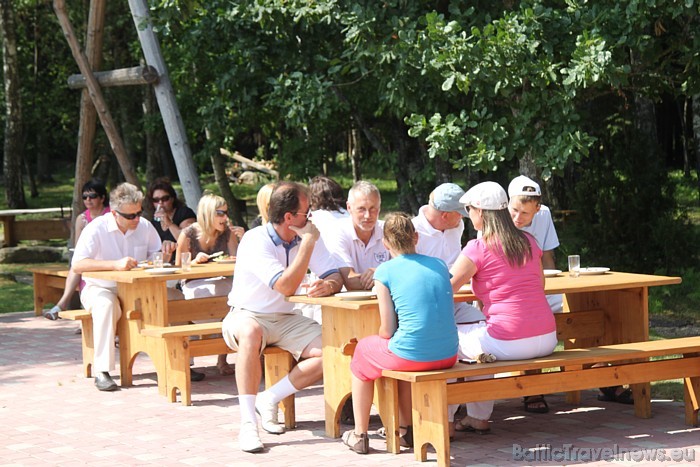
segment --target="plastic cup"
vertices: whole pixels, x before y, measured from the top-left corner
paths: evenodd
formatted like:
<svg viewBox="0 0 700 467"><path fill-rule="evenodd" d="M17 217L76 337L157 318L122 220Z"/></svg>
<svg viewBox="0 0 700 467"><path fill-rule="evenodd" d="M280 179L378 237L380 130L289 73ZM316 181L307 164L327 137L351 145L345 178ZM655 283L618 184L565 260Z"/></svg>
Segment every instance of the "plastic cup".
<svg viewBox="0 0 700 467"><path fill-rule="evenodd" d="M191 267L191 252L182 252L180 258L180 264L182 272L186 272L190 271Z"/></svg>
<svg viewBox="0 0 700 467"><path fill-rule="evenodd" d="M163 253L161 252L157 252L153 254L153 264L154 268L162 268L163 266Z"/></svg>
<svg viewBox="0 0 700 467"><path fill-rule="evenodd" d="M580 255L569 255L568 257L569 277L579 277L580 273Z"/></svg>

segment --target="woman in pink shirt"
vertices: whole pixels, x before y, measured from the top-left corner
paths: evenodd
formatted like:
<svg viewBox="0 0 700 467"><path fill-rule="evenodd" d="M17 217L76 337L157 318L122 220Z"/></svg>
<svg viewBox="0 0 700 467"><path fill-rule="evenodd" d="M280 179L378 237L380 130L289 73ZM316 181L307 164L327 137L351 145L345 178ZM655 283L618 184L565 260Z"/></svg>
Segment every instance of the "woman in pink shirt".
<svg viewBox="0 0 700 467"><path fill-rule="evenodd" d="M513 223L508 211L508 199L505 190L495 182L484 182L473 187L459 200L466 205L475 229L482 232L482 237L469 241L451 269L453 290L458 291L460 287L471 280L472 291L482 303L486 322L458 326L460 358L471 357L484 353L493 355L496 359L511 360L535 358L551 354L557 343L555 321L544 292L544 278L541 261L542 252L532 236L517 229ZM493 401L467 404L467 416L455 424L456 431L470 431L484 434L489 431L489 420L493 407Z"/></svg>

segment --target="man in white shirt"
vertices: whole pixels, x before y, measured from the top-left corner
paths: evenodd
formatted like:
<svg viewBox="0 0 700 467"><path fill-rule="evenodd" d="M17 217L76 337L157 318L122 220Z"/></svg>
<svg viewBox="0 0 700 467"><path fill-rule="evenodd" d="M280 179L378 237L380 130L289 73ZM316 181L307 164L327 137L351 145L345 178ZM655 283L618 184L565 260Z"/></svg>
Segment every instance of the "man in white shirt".
<svg viewBox="0 0 700 467"><path fill-rule="evenodd" d="M454 264L462 249L461 242L464 226L463 217L468 216L465 207L459 200L465 193L459 186L453 183L443 183L430 194L428 204L421 207L417 216L412 221L419 235L419 239L416 249L417 253L440 258L450 267ZM455 318L457 324L467 324L485 320L483 313L478 308L463 302L455 303Z"/></svg>
<svg viewBox="0 0 700 467"><path fill-rule="evenodd" d="M86 226L78 240L72 261L72 269L79 274L90 271L129 270L137 266L140 261L146 260L154 253L161 250L161 240L156 230L149 221L141 217L144 194L136 187L128 183L122 183L110 193L110 204L111 212L97 218ZM101 391L113 391L119 389L108 372L115 370L114 340L117 323L121 315L121 309L117 295L116 282L85 277L85 286L81 293L81 301L86 310L90 310L92 317L94 341L94 356L93 369L97 389Z"/></svg>
<svg viewBox="0 0 700 467"><path fill-rule="evenodd" d="M374 271L378 265L390 259L389 250L383 245L383 222L377 220L381 209L381 196L376 186L366 181L357 181L349 191L347 205L350 218L338 220L336 224L336 233L329 240L329 248L339 263L339 267L345 286L349 290L370 290L374 284Z"/></svg>
<svg viewBox="0 0 700 467"><path fill-rule="evenodd" d="M278 405L280 401L320 379L322 375L321 329L319 324L309 318L293 313L293 305L284 299L296 293L308 269L319 277L307 290L310 297L329 296L341 290L342 280L335 263L320 237L318 229L308 220L310 211L308 191L304 185L291 182L281 182L273 189L268 210L269 222L246 233L240 242L232 288L228 300L231 310L223 321L222 332L227 345L237 351L236 377L241 415L239 442L241 450L248 452L259 452L264 448L258 432L256 411L260 416L262 428L269 433L282 434L285 426L278 424ZM260 354L267 345L274 345L290 352L298 362L288 375L269 389L259 394L258 389L261 378Z"/></svg>

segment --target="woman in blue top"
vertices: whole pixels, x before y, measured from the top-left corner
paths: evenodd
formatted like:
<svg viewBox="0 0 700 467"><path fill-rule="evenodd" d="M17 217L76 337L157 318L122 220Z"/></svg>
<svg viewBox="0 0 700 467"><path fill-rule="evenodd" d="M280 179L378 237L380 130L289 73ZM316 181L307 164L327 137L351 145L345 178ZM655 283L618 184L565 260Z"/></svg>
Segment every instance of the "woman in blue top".
<svg viewBox="0 0 700 467"><path fill-rule="evenodd" d="M458 340L454 316L453 297L449 271L445 263L440 259L416 254L415 249L418 238L410 217L402 212L386 215L383 243L391 253L392 259L380 265L375 271L374 280L378 299L381 322L378 335L366 337L357 344L351 364L352 378L352 397L355 422L355 429L345 432L342 441L356 453L365 454L369 451L368 427L375 380L380 377L383 369L411 371L424 371L449 368L457 361ZM412 445L410 384L399 382L399 423L402 427L403 444Z"/></svg>

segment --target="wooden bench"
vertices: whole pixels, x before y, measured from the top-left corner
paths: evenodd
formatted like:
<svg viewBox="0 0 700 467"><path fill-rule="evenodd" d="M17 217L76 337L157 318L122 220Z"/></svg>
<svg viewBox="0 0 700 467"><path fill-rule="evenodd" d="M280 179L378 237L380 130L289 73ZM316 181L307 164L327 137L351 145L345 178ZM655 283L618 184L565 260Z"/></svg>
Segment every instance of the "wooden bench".
<svg viewBox="0 0 700 467"><path fill-rule="evenodd" d="M36 316L41 316L47 303L56 303L62 297L65 287L66 279L70 270L64 265L53 266L33 267L27 270L33 273L34 295L34 310Z"/></svg>
<svg viewBox="0 0 700 467"><path fill-rule="evenodd" d="M87 310L80 309L76 310L67 310L59 312L59 316L63 319L80 321L81 325L82 351L83 369L85 377L89 378L93 375L91 371L94 358L94 346L93 335L92 314Z"/></svg>
<svg viewBox="0 0 700 467"><path fill-rule="evenodd" d="M57 208L23 209L4 210L0 211L0 222L3 226L4 238L3 246L8 247L16 246L19 241L24 240L35 240L66 239L70 238L71 232L70 226L72 209L69 207L66 208L61 207ZM48 219L39 219L17 220L16 216L34 215L38 214L59 214L61 217Z"/></svg>
<svg viewBox="0 0 700 467"><path fill-rule="evenodd" d="M612 345L581 349L571 349L555 352L547 357L516 361L499 361L489 364L466 365L459 363L449 370L421 372L384 371L377 386L383 393L386 432L393 435L393 444L398 447L398 380L411 383L415 459L426 462L428 443L436 449L438 465L445 466L450 464L447 405L509 398L627 384L632 386L635 402L635 415L644 419L651 417L651 407L648 399L640 396L650 388L647 382L683 378L685 388L685 420L688 425L697 426L700 406L700 336L683 338ZM517 375L466 381L459 379L514 372ZM608 364L613 366L591 367L595 364ZM525 371L548 372L520 374ZM648 361L651 358L665 358L662 360Z"/></svg>
<svg viewBox="0 0 700 467"><path fill-rule="evenodd" d="M229 348L221 336L222 328L222 322L216 322L145 328L140 331L142 335L164 340L166 356L167 394L171 402L176 402L176 392L180 391L182 405L191 405L191 386L189 365L190 357L228 353L236 353ZM270 346L263 351L264 361L265 387L269 388L288 374L296 363L290 353L274 346ZM284 414L286 428L294 428L295 422L294 395L285 399L280 404ZM192 340L196 336L201 339Z"/></svg>

